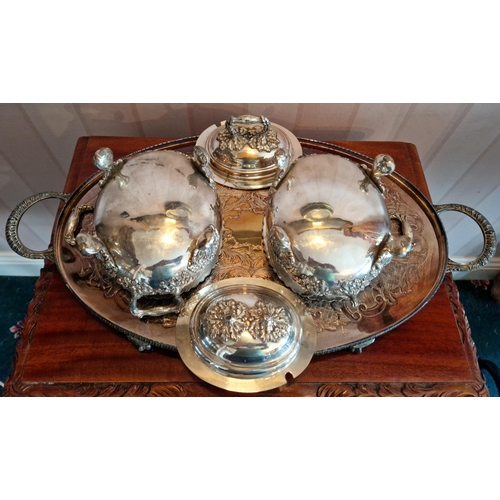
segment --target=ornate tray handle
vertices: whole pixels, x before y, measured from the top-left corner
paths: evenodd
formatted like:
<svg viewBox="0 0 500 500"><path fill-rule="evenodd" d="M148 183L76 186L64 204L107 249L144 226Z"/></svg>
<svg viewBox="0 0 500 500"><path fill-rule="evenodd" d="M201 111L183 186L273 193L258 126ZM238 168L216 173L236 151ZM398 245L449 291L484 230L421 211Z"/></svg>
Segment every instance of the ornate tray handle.
<svg viewBox="0 0 500 500"><path fill-rule="evenodd" d="M23 257L33 259L47 259L55 262L54 251L52 247L46 250L40 251L31 250L22 243L19 237L18 230L20 222L25 213L34 205L39 202L47 199L56 198L66 202L71 194L56 192L44 192L32 196L22 201L11 213L7 221L6 228L6 239L10 247L18 254Z"/></svg>
<svg viewBox="0 0 500 500"><path fill-rule="evenodd" d="M467 272L475 270L485 266L492 258L496 251L497 242L494 229L487 219L475 209L459 204L444 204L440 205L436 205L435 209L438 214L442 212L451 211L458 211L472 218L479 226L483 234L484 240L483 250L477 258L468 263L458 263L448 258L446 271L463 271Z"/></svg>

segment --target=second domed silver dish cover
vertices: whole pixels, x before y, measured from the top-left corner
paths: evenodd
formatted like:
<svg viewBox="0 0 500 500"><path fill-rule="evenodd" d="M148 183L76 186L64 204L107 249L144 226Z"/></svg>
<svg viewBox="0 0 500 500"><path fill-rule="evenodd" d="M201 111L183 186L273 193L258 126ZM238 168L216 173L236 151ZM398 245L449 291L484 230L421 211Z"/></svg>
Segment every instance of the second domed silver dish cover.
<svg viewBox="0 0 500 500"><path fill-rule="evenodd" d="M278 167L275 156L277 151L283 149L288 152L292 162L302 154L302 148L299 141L294 134L282 126L271 122L265 116L242 115L237 117L232 116L221 122L220 126L213 125L201 133L196 144L206 149L210 156L210 165L214 178L218 183L228 187L245 190L252 190L268 188L273 183Z"/></svg>
<svg viewBox="0 0 500 500"><path fill-rule="evenodd" d="M191 157L179 152L165 150L139 153L131 157L115 161L110 148L101 148L94 154L94 164L105 173L100 183L100 191L93 211L94 230L89 232L81 231L75 236L70 230L66 239L71 244L76 246L82 254L93 256L101 263L108 275L131 294L130 312L137 317L162 315L179 311L183 302L181 294L197 285L208 276L215 265L220 251L222 239L222 219L215 185L208 168L208 155L202 148L196 147ZM142 307L139 301L144 296L173 299L161 305ZM88 208L84 206L75 208L70 225L76 230L81 213Z"/></svg>
<svg viewBox="0 0 500 500"><path fill-rule="evenodd" d="M358 296L394 257L405 257L413 246L413 231L406 217L396 215L389 217L384 198L385 189L380 179L394 171L395 165L392 157L382 154L377 156L370 167L333 154L315 154L300 157L289 168L285 166L278 171L271 192L263 227L264 248L271 265L282 281L295 292L303 296L324 300L349 300L356 306Z"/></svg>

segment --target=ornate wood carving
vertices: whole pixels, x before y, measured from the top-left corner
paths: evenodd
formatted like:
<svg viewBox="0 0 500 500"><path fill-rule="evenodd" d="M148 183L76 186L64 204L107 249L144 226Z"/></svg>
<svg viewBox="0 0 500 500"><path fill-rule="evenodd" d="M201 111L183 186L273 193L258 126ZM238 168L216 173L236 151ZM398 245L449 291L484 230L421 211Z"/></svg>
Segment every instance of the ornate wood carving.
<svg viewBox="0 0 500 500"><path fill-rule="evenodd" d="M469 384L418 383L399 384L395 383L387 384L370 384L325 384L319 387L317 393L317 397L344 397L348 396L365 397L438 397L463 396L486 396L484 392L485 388L484 384L473 385Z"/></svg>
<svg viewBox="0 0 500 500"><path fill-rule="evenodd" d="M475 344L472 338L470 327L463 305L460 301L458 288L452 278L452 274L448 272L445 276L444 283L454 315L457 326L467 358L471 367L476 383L473 385L478 388L478 395L483 396L488 396L489 394L485 384L485 380L481 373L477 358L477 352Z"/></svg>
<svg viewBox="0 0 500 500"><path fill-rule="evenodd" d="M94 384L89 383L57 384L52 385L48 384L30 384L19 382L15 383L9 387L9 392L8 396L44 396L87 397L141 397L150 396L173 397L185 396L186 392L181 384L157 384L135 383L116 383Z"/></svg>

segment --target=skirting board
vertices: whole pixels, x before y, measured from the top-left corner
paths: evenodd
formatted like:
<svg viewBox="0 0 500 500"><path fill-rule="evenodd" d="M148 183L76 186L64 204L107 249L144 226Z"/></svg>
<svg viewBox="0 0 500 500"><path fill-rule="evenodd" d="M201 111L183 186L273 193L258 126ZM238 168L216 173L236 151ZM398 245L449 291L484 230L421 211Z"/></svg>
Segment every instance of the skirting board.
<svg viewBox="0 0 500 500"><path fill-rule="evenodd" d="M44 259L28 259L20 256L12 252L0 252L0 276L40 276L40 270L44 265Z"/></svg>
<svg viewBox="0 0 500 500"><path fill-rule="evenodd" d="M494 280L496 276L500 275L500 256L495 256L489 263L488 265L482 268L475 271L467 272L453 272L453 276L454 280Z"/></svg>
<svg viewBox="0 0 500 500"><path fill-rule="evenodd" d="M43 259L29 259L19 256L12 252L0 252L0 276L39 276L40 270L44 264ZM470 272L454 272L453 276L455 280L493 280L496 276L500 274L500 256L495 256L488 265L481 269Z"/></svg>

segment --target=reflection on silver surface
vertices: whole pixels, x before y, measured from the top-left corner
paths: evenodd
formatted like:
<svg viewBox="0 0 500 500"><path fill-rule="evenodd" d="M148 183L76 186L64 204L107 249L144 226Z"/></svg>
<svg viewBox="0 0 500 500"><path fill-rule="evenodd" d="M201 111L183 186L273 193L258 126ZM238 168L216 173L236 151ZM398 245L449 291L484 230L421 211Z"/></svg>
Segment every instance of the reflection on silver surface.
<svg viewBox="0 0 500 500"><path fill-rule="evenodd" d="M378 177L394 171L392 159L386 155L379 155L374 173L340 156L324 154L301 157L292 165L287 173L272 190L263 230L264 243L271 264L282 281L294 291L302 295L335 300L349 299L353 304L357 304L357 296L381 271L395 256L403 257L410 251L413 239L412 229L406 218L395 216L399 221L401 234L395 238L390 231L390 219L384 200L384 189Z"/></svg>
<svg viewBox="0 0 500 500"><path fill-rule="evenodd" d="M445 232L437 212L452 209L467 210L468 215L474 216L475 211L467 207L448 205L434 208L423 194L399 173L395 172L384 178L382 186L386 188L385 201L391 219L392 233L401 234L402 226L397 217L405 219L414 233L413 248L405 257L392 260L370 284L358 296L358 305L354 306L347 301L339 302L310 297L301 298L313 319L317 334L315 355L368 344L376 338L399 326L423 308L438 289L448 266L454 265L448 258ZM82 183L72 194L44 193L26 199L17 206L9 218L6 228L7 240L12 249L27 258L41 258L54 260L67 287L82 304L102 321L119 331L141 348L155 347L176 350L176 315L140 318L129 313L130 294L111 278L93 256L84 256L74 247L70 236L81 226L80 232L93 233L94 228L92 211L100 191L99 183L103 175L100 171ZM223 242L219 260L207 279L196 288L186 292L184 296L188 299L201 288L232 277L258 277L272 282L280 280L270 268L261 244L262 219L267 210L269 190L237 190L220 186L217 191L224 224ZM27 210L41 200L53 197L67 200L56 222L52 247L46 251L36 252L23 246L16 231L19 221ZM333 153L361 163L370 164L374 161L362 154L337 145L309 139L299 139L305 153ZM196 155L196 136L161 143L129 155L126 159L140 153L176 149L199 158L196 167L205 173L203 154ZM482 254L477 260L477 265L484 265L496 247L494 234L489 224L483 224L482 228L488 241ZM305 212L312 221L316 218L325 219L332 210L326 205L306 208ZM153 304L164 299L154 296L143 301ZM174 209L173 215L183 218L182 211L176 214ZM293 176L287 182L293 187ZM480 216L477 221L481 225L484 218ZM195 185L197 180L194 175L192 179ZM368 190L373 189L369 181Z"/></svg>
<svg viewBox="0 0 500 500"><path fill-rule="evenodd" d="M254 392L271 389L286 383L286 375L298 376L307 366L314 353L316 341L316 333L312 319L299 299L292 293L280 285L265 280L250 278L235 278L217 282L202 289L190 299L180 313L176 329L177 348L186 366L202 379L219 387L240 392Z"/></svg>
<svg viewBox="0 0 500 500"><path fill-rule="evenodd" d="M313 319L317 334L316 354L331 352L367 342L399 326L424 307L442 282L447 262L447 250L444 229L434 208L420 191L395 171L383 181L387 189L385 201L391 218L397 214L406 217L414 233L414 246L405 258L392 260L358 297L358 306L353 307L347 302L336 302L302 297ZM139 318L129 313L129 293L108 276L92 257L85 257L66 241L65 236L67 228L72 225L72 211L83 205L94 206L99 190L98 182L101 177L97 174L83 183L69 198L57 222L53 241L54 259L69 290L96 316L134 341L166 349L176 350L176 315ZM273 272L263 251L261 234L263 218L268 206L269 190L242 191L219 186L218 191L224 223L224 240L219 260L208 278L195 289L185 293L186 301L200 288L231 277L260 277L272 282L279 279ZM364 155L333 144L307 139L300 139L306 153L330 153L342 155L355 161L369 164L373 161ZM188 154L192 153L196 138L186 138L155 145L140 152L180 148ZM89 211L81 217L82 231L93 232L93 214ZM399 222L395 219L393 233L398 233Z"/></svg>
<svg viewBox="0 0 500 500"><path fill-rule="evenodd" d="M283 127L270 122L265 116L258 117L250 115L244 115L237 117L230 117L218 127L214 125L205 130L200 136L196 144L205 148L210 156L210 164L215 180L219 183L229 187L252 190L265 188L270 186L274 180L276 171L279 167L275 155L278 150L285 150L293 161L302 154L302 148L296 137L289 131Z"/></svg>
<svg viewBox="0 0 500 500"><path fill-rule="evenodd" d="M139 317L146 315L157 316L177 311L182 302L180 295L205 279L215 264L220 249L222 224L219 204L213 181L201 174L204 157L208 162L208 156L197 147L193 163L187 155L171 151L163 151L144 153L114 163L111 150L102 147L94 157L96 165L105 172L99 195L94 208L94 232L80 232L76 237L76 245L83 255L94 256L99 260L107 272L121 286L131 292L130 312ZM168 295L173 297L174 305L143 309L137 303L142 296Z"/></svg>

